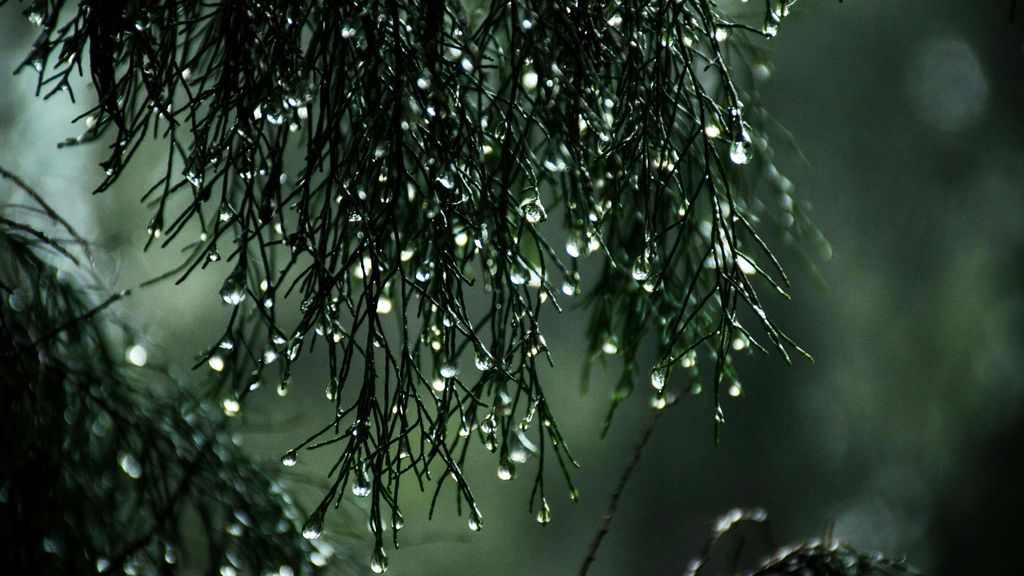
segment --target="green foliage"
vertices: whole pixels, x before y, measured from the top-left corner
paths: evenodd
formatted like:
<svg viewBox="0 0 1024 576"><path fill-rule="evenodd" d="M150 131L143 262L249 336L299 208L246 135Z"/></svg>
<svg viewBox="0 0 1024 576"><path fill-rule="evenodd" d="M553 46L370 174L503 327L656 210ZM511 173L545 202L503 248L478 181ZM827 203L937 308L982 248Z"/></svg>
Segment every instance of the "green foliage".
<svg viewBox="0 0 1024 576"><path fill-rule="evenodd" d="M66 145L100 140L110 145L101 192L113 186L147 138L167 145L162 175L143 196L151 210L150 243L185 248L179 283L199 269L225 276L221 297L232 312L221 340L210 344L201 361L219 372L224 411L234 416L260 381L288 393L292 364L322 346L327 352L326 394L336 416L284 458L291 463L302 449L334 450L333 483L307 523L307 535L317 537L329 506L338 505L347 489L369 500L377 572L387 568L382 546L385 523L401 527L400 481L434 487L435 499L447 482L468 506L470 528L480 529L482 517L461 470L474 438L497 455L499 476L507 479L534 453L539 461L531 504L546 518L545 463L557 462L575 498L569 471L575 464L540 385L539 366L549 358L540 311L574 297L591 311L591 352L621 358L623 372L612 407L628 397L649 353L656 409L673 402L680 387L699 394L707 377L717 424L725 420L719 397L742 392L730 356L740 350L802 351L769 319L756 287L784 294L788 281L759 231L770 230L791 239L814 233L794 203L789 183L772 164L767 115L756 105L755 77L768 71L758 41L773 36L792 2L777 0L723 7L710 0L635 2L319 2L82 1L36 0L24 12L41 30L22 67L37 70L41 95L73 94L73 76L88 64L97 103L83 115L87 130ZM287 324L281 307L301 310L301 320Z"/></svg>
<svg viewBox="0 0 1024 576"><path fill-rule="evenodd" d="M52 238L27 223L38 210L55 224L60 220L42 202L0 211L0 399L7 410L0 424L0 462L0 533L5 571L12 574L100 574L175 573L183 568L234 573L312 574L320 572L333 553L329 544L307 542L299 533L305 518L282 486L278 473L254 462L235 445L226 428L226 418L198 399L194 391L155 368L128 370L123 354L111 344L114 339L135 339L130 330L116 325L107 308L126 294L118 294L97 303L76 260L83 254L76 243ZM25 184L0 168L0 176Z"/></svg>

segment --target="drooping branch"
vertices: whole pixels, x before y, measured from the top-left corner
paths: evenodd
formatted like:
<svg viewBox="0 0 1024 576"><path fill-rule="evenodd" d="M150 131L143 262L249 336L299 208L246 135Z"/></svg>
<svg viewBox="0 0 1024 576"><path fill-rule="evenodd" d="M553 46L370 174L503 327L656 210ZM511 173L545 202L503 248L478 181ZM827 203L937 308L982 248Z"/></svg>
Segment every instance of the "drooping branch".
<svg viewBox="0 0 1024 576"><path fill-rule="evenodd" d="M573 460L540 384L541 363L551 361L542 330L542 309L575 298L591 310L590 351L621 359L622 373L611 408L629 396L640 373L651 381L654 408L665 408L682 388L698 394L709 376L716 424L725 421L721 396L742 394L731 355L750 349L802 352L767 315L757 287L784 294L789 282L764 237L813 235L771 159L767 115L757 104L755 77L764 60L759 41L774 36L792 1L768 0L728 11L709 0L601 3L516 1L504 3L381 0L370 2L153 2L119 4L36 0L24 12L42 29L22 67L38 71L40 94L72 93L87 49L96 104L83 115L86 131L66 145L102 140L111 146L99 192L112 188L145 139L167 144L162 173L143 198L151 210L150 244L185 246L187 255L178 282L201 270L225 277L220 296L231 311L222 338L210 344L202 361L219 374L225 413L236 415L260 382L272 382L282 396L290 390L292 366L319 346L327 349L326 395L336 414L321 431L285 455L284 464L295 463L304 448L334 450L333 483L306 527L310 538L319 535L326 510L349 490L369 499L377 569L384 570L383 535L386 521L401 525L399 479L411 473L420 487L451 482L475 529L483 520L462 472L473 437L497 455L498 476L507 480L535 453L539 462L556 461L571 489ZM532 504L547 510L544 469L537 467ZM298 308L302 318L288 325L281 307ZM587 258L599 261L593 279L581 275Z"/></svg>

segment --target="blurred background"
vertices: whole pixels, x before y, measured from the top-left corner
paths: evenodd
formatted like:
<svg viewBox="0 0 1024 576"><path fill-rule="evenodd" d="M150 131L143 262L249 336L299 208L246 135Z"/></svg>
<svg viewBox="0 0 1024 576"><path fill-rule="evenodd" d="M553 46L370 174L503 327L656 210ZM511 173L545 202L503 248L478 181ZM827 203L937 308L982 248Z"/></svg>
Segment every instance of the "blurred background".
<svg viewBox="0 0 1024 576"><path fill-rule="evenodd" d="M741 362L745 396L728 400L720 445L714 444L712 407L706 398L684 398L658 422L591 574L680 574L700 551L714 518L736 506L763 506L771 519L770 541L781 546L828 531L857 547L901 556L928 574L994 573L1008 563L1024 530L1024 392L1024 273L1024 14L1010 22L1010 0L973 3L939 0L925 3L867 2L800 2L772 41L771 78L757 88L765 106L791 134L801 154L779 141L778 159L834 249L832 259L816 261L817 273L790 257L788 269L795 282L793 301L768 300L777 321L818 360L788 367L777 357L746 356ZM468 472L484 514L485 528L476 534L446 506L428 523L429 494L407 492L402 550L391 553L391 574L569 574L577 571L646 420L646 400L639 394L619 411L607 439L598 437L617 370L594 366L587 395L581 395L585 315L571 311L547 320L546 335L558 367L545 373L548 397L583 469L575 475L583 499L551 498L552 522L541 528L527 509L534 463L521 467L519 482L498 481L492 457L471 462ZM103 144L57 151L55 143L85 130L69 122L85 108L59 96L46 103L34 98L35 75L9 76L33 36L13 6L5 6L0 21L0 164L26 178L100 247L97 268L116 287L131 287L177 263L177 249L142 251L148 216L137 200L159 165L137 161L115 189L92 198ZM198 349L215 341L228 313L215 296L225 270L196 277L180 288L165 283L130 298L119 313L141 327L150 362L187 367ZM313 368L295 375L293 394L281 400L268 388L255 395L254 417L240 422L241 441L260 457L275 460L328 416L320 373ZM329 460L317 464L314 453L294 468L294 486L313 503ZM327 535L361 531L365 516L354 507L328 519ZM357 559L369 556L369 541Z"/></svg>

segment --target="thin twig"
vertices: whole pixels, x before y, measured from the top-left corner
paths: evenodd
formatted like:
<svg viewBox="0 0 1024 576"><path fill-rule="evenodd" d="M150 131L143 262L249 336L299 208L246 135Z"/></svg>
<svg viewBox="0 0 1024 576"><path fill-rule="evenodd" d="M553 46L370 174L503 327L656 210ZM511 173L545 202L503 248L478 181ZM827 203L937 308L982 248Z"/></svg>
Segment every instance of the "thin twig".
<svg viewBox="0 0 1024 576"><path fill-rule="evenodd" d="M643 449L651 436L656 422L664 410L654 410L649 418L638 443L635 447L630 461L624 470L604 516L602 524L592 543L579 572L580 576L585 576L596 557L598 550L609 530L613 519L618 509L619 501L630 478L641 457Z"/></svg>
<svg viewBox="0 0 1024 576"><path fill-rule="evenodd" d="M42 197L42 196L17 175L0 166L0 177L10 180L32 198L45 212L51 219L63 226L76 242L80 245L87 258L91 261L92 259L89 249L89 245L68 222L55 211Z"/></svg>

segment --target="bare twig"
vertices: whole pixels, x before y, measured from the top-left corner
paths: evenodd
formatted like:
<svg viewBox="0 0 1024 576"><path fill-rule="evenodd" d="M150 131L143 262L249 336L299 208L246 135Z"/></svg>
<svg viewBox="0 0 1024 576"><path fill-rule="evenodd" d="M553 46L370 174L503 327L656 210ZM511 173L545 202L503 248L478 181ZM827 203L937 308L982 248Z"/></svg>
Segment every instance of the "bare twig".
<svg viewBox="0 0 1024 576"><path fill-rule="evenodd" d="M610 528L613 519L617 512L620 499L629 480L641 457L643 449L653 433L654 427L663 410L654 410L649 417L645 427L637 444L634 448L632 457L624 470L606 511L603 517L602 525L593 540L579 572L580 576L585 576L594 560L601 545Z"/></svg>

